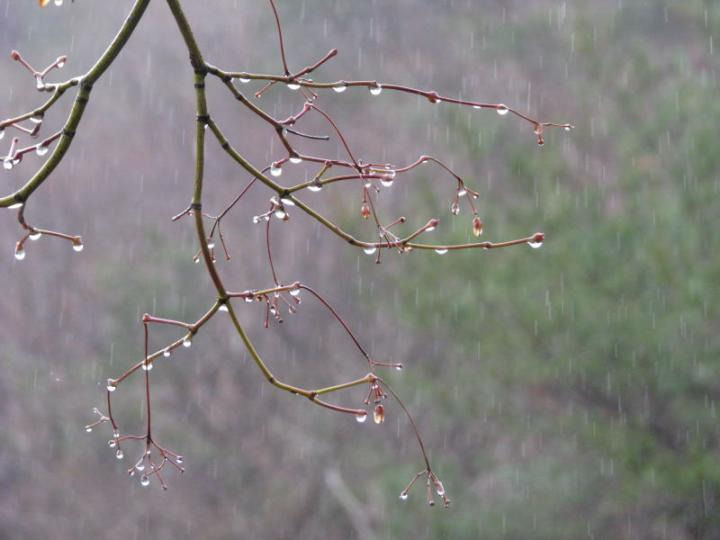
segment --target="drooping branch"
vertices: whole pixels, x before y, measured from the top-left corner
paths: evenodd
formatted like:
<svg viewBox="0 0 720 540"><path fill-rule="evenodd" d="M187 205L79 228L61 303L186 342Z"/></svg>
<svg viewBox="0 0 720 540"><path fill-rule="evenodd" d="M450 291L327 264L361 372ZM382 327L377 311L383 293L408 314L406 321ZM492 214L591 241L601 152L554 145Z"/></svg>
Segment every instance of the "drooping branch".
<svg viewBox="0 0 720 540"><path fill-rule="evenodd" d="M264 378L276 388L304 398L327 410L354 415L358 422L364 422L371 407L374 422L381 425L385 419L385 400L390 394L407 417L416 438L424 466L399 495L403 500L416 482L425 476L428 504L434 505L434 490L446 506L450 503L443 485L431 467L429 456L417 425L401 398L376 372L376 368L402 369L404 364L376 360L334 306L315 289L298 281L284 285L273 258L271 230L275 218L281 227L297 209L351 245L380 260L384 249L405 253L418 249L444 254L452 250L504 248L524 244L537 248L545 241L543 232L504 242L429 243L421 241L441 224L437 217L424 218L406 235L397 230L409 221L405 216L385 218L378 203L382 189L389 189L398 177L409 177L420 165L431 164L443 170L455 188L449 212L457 217L463 197L472 214L471 231L477 238L485 228L474 201L480 194L469 187L467 181L442 160L425 154L404 166L364 159L353 150L353 144L329 110L318 106L321 90L331 89L338 94L355 87L367 88L373 97L385 90L423 97L431 104L442 103L495 111L503 117L509 113L531 125L539 145L544 144L544 130L550 127L573 129L571 124L541 121L501 103L490 103L446 97L435 91L370 80L342 80L320 83L308 77L339 53L334 48L316 62L294 72L289 67L280 15L274 0L268 0L275 20L283 75L277 75L223 70L206 61L179 0L165 0L185 45L192 69L195 94L195 159L192 195L186 208L171 219L178 221L185 216L192 217L199 248L195 260L202 260L216 294L213 305L194 323L145 314L143 318L143 357L115 379L109 378L106 385L107 415L95 409L98 419L86 427L87 432L106 422L112 427L113 438L108 442L119 460L124 458L123 443L137 441L144 443L143 453L128 471L131 476L139 473L141 486L149 486L151 477L156 477L163 488L168 488L162 474L167 463L182 473L183 457L157 444L154 437L151 407L151 369L160 358L167 358L177 349L190 347L194 336L220 312L224 312ZM269 327L270 314L282 323L281 311L297 312L301 291L306 291L322 305L342 327L371 369L366 375L329 386L300 387L278 380L258 351L240 321L234 301L261 304L265 309L265 327ZM22 136L37 137L45 114L71 87L78 87L68 118L60 130L37 143L20 147L20 137L12 137L8 154L3 160L4 168L13 168L31 151L43 156L55 145L46 161L20 189L0 199L0 207L15 209L24 234L16 245L16 259L24 259L26 243L46 235L70 241L77 252L83 248L81 237L32 226L25 218L26 202L63 160L79 127L95 82L103 75L123 49L144 14L150 0L135 0L127 17L111 43L87 73L60 83L47 83L47 74L66 65L64 55L42 70L37 70L15 50L10 56L32 74L38 90L52 93L47 101L35 109L0 122L0 139L10 127ZM223 282L215 255L215 235L216 231L228 261L230 257L220 223L254 185L267 187L270 192L268 210L253 217L253 223L264 223L267 258L273 286L233 293ZM253 164L234 147L211 114L205 89L207 75L218 78L236 101L264 122L280 140L284 154L261 167ZM377 238L372 241L360 240L298 197L306 193L345 185L349 181L359 186L363 197L359 215L376 228ZM204 210L206 136L210 132L228 156L251 177L246 186L215 215ZM122 434L112 409L112 397L119 386L140 370L144 376L146 428L142 434ZM297 112L283 119L275 118L239 89L252 80L266 83L253 94L257 99L274 87L284 86L304 99ZM335 139L347 154L343 159L299 151L294 136L311 141ZM286 186L278 181L286 164L296 165L305 161L320 167L312 179ZM366 385L369 389L362 407L350 407L328 402L324 396ZM182 329L182 336L150 353L151 330L155 324ZM297 127L307 116L321 115L329 134L309 134ZM212 223L208 233L206 219Z"/></svg>

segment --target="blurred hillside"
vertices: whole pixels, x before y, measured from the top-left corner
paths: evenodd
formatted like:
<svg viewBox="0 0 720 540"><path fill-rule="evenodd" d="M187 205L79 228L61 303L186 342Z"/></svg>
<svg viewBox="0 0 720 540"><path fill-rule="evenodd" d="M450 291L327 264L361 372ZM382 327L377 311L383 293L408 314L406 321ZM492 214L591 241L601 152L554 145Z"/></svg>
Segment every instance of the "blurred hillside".
<svg viewBox="0 0 720 540"><path fill-rule="evenodd" d="M86 249L78 255L66 243L46 238L29 246L24 262L12 258L20 230L11 212L0 212L0 275L5 289L0 315L0 538L73 538L579 539L720 539L720 436L716 408L720 398L717 217L720 213L717 54L720 5L696 0L539 2L431 0L279 2L291 67L306 66L336 46L341 54L315 75L318 80L369 79L402 83L462 97L507 103L542 119L573 122L574 132L550 131L541 149L527 124L489 112L460 109L386 92L375 98L359 88L320 97L359 156L402 164L426 153L444 158L480 192L479 207L489 240L505 240L544 230L547 240L541 249L386 255L379 266L295 211L289 225L274 227L276 264L282 281L301 280L325 293L376 356L407 365L387 377L412 409L453 502L450 510L428 509L420 489L402 503L397 494L421 465L408 424L392 404L385 425L360 424L274 390L265 383L221 313L192 343L154 369L154 420L160 442L184 454L188 470L182 478L170 474L170 491L143 488L124 472L138 449L128 447L122 464L107 447L108 432L83 433L93 407L104 404L104 383L142 356L141 313L193 320L210 306L214 294L204 269L191 261L196 247L191 223L169 221L190 199L193 161L194 95L185 50L165 4L155 0L121 57L99 82L68 157L27 206L30 222L84 236ZM33 1L0 0L0 118L38 105L31 77L8 57L13 48L39 66L68 53L62 79L84 72L105 48L131 3L78 1L40 10ZM367 366L337 324L307 297L298 314L265 331L259 306L238 306L250 334L272 368L284 380L302 385L329 384L364 374ZM185 5L208 61L229 70L281 71L272 13L264 1L208 0ZM381 193L382 212L409 216L408 233L435 216L441 218L437 239L460 242L470 238L470 214L450 215L454 184L438 170L426 166ZM222 226L234 258L220 268L235 291L270 285L262 232L249 218L267 206L268 191L257 187ZM236 145L259 167L283 155L272 131L244 111L216 81L209 85L210 110ZM248 179L210 141L205 207L214 212L239 192ZM360 191L340 186L302 197L366 239L376 233L359 217ZM136 383L117 392L118 414L129 427L140 427L142 387ZM258 102L278 117L296 111L298 94L275 88ZM0 173L3 195L24 182L41 162L30 154L18 168ZM69 97L46 118L48 134L68 114ZM289 184L314 173L303 166L287 167L281 179ZM343 154L335 143L305 142L307 151ZM152 333L156 347L179 335L166 329ZM365 396L359 388L339 400L354 406ZM309 118L304 131L325 131L322 121Z"/></svg>

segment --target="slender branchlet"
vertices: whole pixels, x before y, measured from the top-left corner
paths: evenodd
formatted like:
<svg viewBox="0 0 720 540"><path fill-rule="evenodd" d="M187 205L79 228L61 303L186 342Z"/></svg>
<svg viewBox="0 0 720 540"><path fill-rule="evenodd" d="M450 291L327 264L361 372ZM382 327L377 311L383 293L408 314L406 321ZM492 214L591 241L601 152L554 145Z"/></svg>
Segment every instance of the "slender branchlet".
<svg viewBox="0 0 720 540"><path fill-rule="evenodd" d="M450 182L449 214L457 217L465 205L470 213L469 229L476 238L486 229L476 203L481 194L469 187L467 180L439 158L424 154L404 165L364 159L352 149L352 142L328 110L318 105L323 89L340 94L352 88L365 88L372 97L387 91L423 97L429 103L492 110L503 117L509 114L528 124L540 146L547 128L573 129L571 124L541 121L504 104L452 98L430 90L372 80L315 81L310 76L339 53L334 48L314 63L292 72L286 52L280 13L274 0L268 0L275 22L282 67L280 75L221 69L206 61L179 0L165 0L188 53L195 91L195 171L189 204L171 220L191 217L199 246L193 260L203 262L217 295L207 312L191 323L148 314L143 315L143 355L124 372L106 381L106 413L94 408L95 420L84 428L89 432L107 423L113 432L108 444L118 459L124 459L126 445L137 441L142 451L127 472L146 487L154 477L163 489L168 488L163 475L167 467L184 472L182 456L157 444L153 429L151 399L151 371L156 361L169 358L176 349L191 347L194 338L220 311L228 314L221 318L236 331L259 370L271 385L329 410L354 416L361 424L371 415L375 424L383 424L386 417L386 398L390 395L410 424L424 465L399 495L404 500L417 482L425 478L427 504L433 506L437 495L445 506L451 504L442 483L434 471L417 423L398 394L377 372L378 368L403 369L404 363L377 359L338 310L312 286L297 281L285 282L272 256L273 227L282 227L296 211L305 213L344 241L381 261L383 250L402 254L415 250L432 250L441 255L453 250L502 248L527 244L536 249L542 245L545 234L538 232L519 239L448 244L424 241L442 223L439 217L383 216L379 204L381 195L398 181L410 181L413 173L423 165L439 168ZM64 68L68 58L61 56L40 71L15 50L10 58L29 73L37 91L51 94L39 107L0 121L0 141L8 130L14 131L6 151L0 152L4 169L16 168L30 152L46 160L22 187L0 198L0 207L15 210L23 234L15 245L15 258L24 260L26 243L47 236L69 241L76 252L83 251L82 237L33 226L24 217L30 196L47 180L66 154L79 127L93 87L119 55L145 13L150 0L135 0L127 17L111 43L89 71L60 83L48 82L48 76ZM264 327L270 328L271 321L283 322L283 313L298 313L303 291L330 313L348 336L370 370L364 376L324 387L305 388L288 384L277 378L262 358L239 321L236 304L261 304ZM231 258L221 223L253 186L269 191L266 205L252 214L251 223L264 225L265 247L272 286L235 292L226 287L217 269L216 237L228 262ZM205 94L206 77L217 77L235 101L262 120L279 140L283 154L261 166L254 165L237 150L212 115ZM230 159L251 177L229 204L213 213L203 210L206 138L213 137ZM301 195L343 185L349 181L360 190L360 217L374 226L373 240L360 240L302 200ZM116 390L138 372L142 374L144 389L145 432L138 434L123 434L111 406ZM261 107L257 100L274 88L285 88L301 98L296 114L277 119ZM39 137L45 113L73 88L77 88L70 112L63 125L47 138ZM336 140L344 151L345 159L302 152L295 146L295 138L311 141ZM317 165L317 172L307 181L290 185L280 183L284 168L304 162ZM325 397L359 387L367 387L367 393L357 408L328 402ZM176 339L150 351L151 330L156 324L178 328ZM307 133L297 127L309 114L319 114L327 128L327 133ZM253 80L264 84L249 97L240 88ZM396 229L412 220L417 224L403 236ZM42 7L50 0L38 0Z"/></svg>

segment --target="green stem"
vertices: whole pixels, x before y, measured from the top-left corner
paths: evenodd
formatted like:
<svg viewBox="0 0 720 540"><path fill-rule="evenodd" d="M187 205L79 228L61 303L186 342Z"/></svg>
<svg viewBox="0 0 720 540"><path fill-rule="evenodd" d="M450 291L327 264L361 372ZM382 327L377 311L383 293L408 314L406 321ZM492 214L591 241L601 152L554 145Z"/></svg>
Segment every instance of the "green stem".
<svg viewBox="0 0 720 540"><path fill-rule="evenodd" d="M207 242L202 213L202 203L204 172L205 130L208 125L221 142L224 138L210 118L208 110L205 88L205 80L208 69L191 28L187 20L179 0L166 0L188 50L191 63L195 71L194 82L196 97L197 124L196 129L196 158L194 188L191 207L194 213L197 236L208 271L221 300L226 303L231 320L252 358L267 380L276 387L293 394L306 397L318 405L340 411L357 413L358 411L330 405L315 399L318 392L290 385L276 379L257 351L245 330L240 323L232 305L228 300L228 294L217 271ZM238 154L236 158L248 170L258 178L268 183L267 179ZM365 380L359 380L343 385L339 385L322 390L323 394L361 384ZM282 191L281 187L271 182L269 186L277 191Z"/></svg>

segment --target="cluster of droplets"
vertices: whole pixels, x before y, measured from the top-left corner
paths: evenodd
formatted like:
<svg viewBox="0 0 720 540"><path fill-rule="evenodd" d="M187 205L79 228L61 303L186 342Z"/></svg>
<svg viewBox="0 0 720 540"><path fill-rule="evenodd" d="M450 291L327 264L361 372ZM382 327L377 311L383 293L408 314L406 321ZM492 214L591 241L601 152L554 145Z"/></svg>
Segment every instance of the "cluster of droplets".
<svg viewBox="0 0 720 540"><path fill-rule="evenodd" d="M16 242L14 252L14 256L16 260L21 261L26 258L25 241L28 239L34 242L38 240L43 236L42 232L32 228L22 239ZM69 237L58 233L48 232L48 234L70 240L73 251L78 253L83 251L84 247L81 237ZM12 205L8 208L21 208L22 204L18 205Z"/></svg>
<svg viewBox="0 0 720 540"><path fill-rule="evenodd" d="M538 146L544 146L545 142L544 137L545 126L549 125L557 127L561 127L564 131L568 132L572 130L573 126L570 124L545 124L538 122L534 122L533 131L535 135ZM504 104L499 104L495 106L496 113L501 116L506 116L511 110ZM483 108L479 106L475 106L472 108Z"/></svg>
<svg viewBox="0 0 720 540"><path fill-rule="evenodd" d="M48 153L50 143L59 137L60 132L47 139L20 150L17 147L19 139L13 138L7 155L2 158L3 169L10 170L21 163L24 153L33 151L39 156L44 156ZM45 76L54 69L62 69L68 60L65 56L61 56L43 70L39 71L32 67L17 50L12 50L11 59L19 63L31 73L35 80L36 89L42 91L49 88L44 81ZM29 120L30 127L26 127L20 124L21 120L10 123L9 126L34 138L38 136L44 117L44 108L40 108L31 113L23 115L20 118ZM8 125L2 125L0 129L0 140L4 139L5 129ZM48 4L49 0L40 0L42 6ZM56 1L56 5L63 4Z"/></svg>
<svg viewBox="0 0 720 540"><path fill-rule="evenodd" d="M155 475L158 479L163 489L168 489L162 477L161 472L167 462L181 473L184 473L183 462L183 457L165 448L161 447L148 436L121 436L119 431L110 417L105 415L99 409L94 408L93 413L98 416L97 420L85 426L85 432L92 433L95 427L106 422L113 424L112 437L107 441L107 445L114 453L116 460L124 460L125 453L121 446L122 442L129 439L134 440L140 439L145 440L145 448L139 460L126 471L131 477L139 473L139 481L141 486L146 487L150 485L150 476ZM156 448L162 461L158 463L152 461L151 447ZM114 392L116 388L116 381L108 378L107 387L108 392Z"/></svg>
<svg viewBox="0 0 720 540"><path fill-rule="evenodd" d="M458 179L458 184L455 196L450 205L450 213L454 216L459 216L461 209L461 200L466 199L472 211L472 216L471 227L474 236L479 237L483 232L484 228L484 224L477 212L473 200L478 199L479 195L477 192L468 189L462 180ZM443 255L448 251L445 247L434 250L439 254Z"/></svg>
<svg viewBox="0 0 720 540"><path fill-rule="evenodd" d="M2 165L4 170L10 171L21 163L25 154L33 151L37 156L42 157L48 153L50 148L50 144L61 135L58 133L40 142L22 149L18 149L19 137L12 138L7 154L2 159ZM38 113L30 116L31 127L27 128L16 123L11 125L15 128L27 134L32 138L37 138L43 119L43 115ZM5 132L5 128L0 128L0 141L4 138Z"/></svg>
<svg viewBox="0 0 720 540"><path fill-rule="evenodd" d="M114 428L112 438L108 440L108 447L115 450L115 455L116 459L121 460L124 458L124 452L120 446L120 435L118 430Z"/></svg>
<svg viewBox="0 0 720 540"><path fill-rule="evenodd" d="M400 500L405 501L409 498L409 492L418 480L424 476L426 477L426 499L429 506L435 506L435 495L441 498L444 507L446 508L450 506L451 502L447 494L443 484L433 471L429 469L417 473L411 481L401 492L399 496Z"/></svg>
<svg viewBox="0 0 720 540"><path fill-rule="evenodd" d="M19 261L25 260L26 253L25 252L25 240L29 238L31 242L36 242L42 238L43 233L33 228L23 239L16 242L15 245L15 259ZM68 238L64 235L55 234L55 236L59 236L65 239L69 239L72 244L73 251L76 253L80 253L86 247L79 236Z"/></svg>
<svg viewBox="0 0 720 540"><path fill-rule="evenodd" d="M270 202L270 210L262 214L253 216L252 220L253 224L256 224L269 221L271 216L273 216L281 221L287 221L291 218L286 208L289 207L296 206L295 201L289 193L279 198L275 196L271 197Z"/></svg>
<svg viewBox="0 0 720 540"><path fill-rule="evenodd" d="M271 295L264 295L257 299L264 300L266 304L266 315L264 323L265 328L269 328L269 318L270 314L279 323L283 322L280 306L285 306L289 314L295 314L297 311L297 306L301 303L300 290L299 284L296 284L289 289L290 301L283 295L281 291L276 291Z"/></svg>
<svg viewBox="0 0 720 540"><path fill-rule="evenodd" d="M17 137L14 137L11 142L7 155L2 160L3 164L3 168L8 171L13 169L15 166L19 165L22 159L22 154L17 152L17 147L19 140ZM3 133L4 136L4 130Z"/></svg>
<svg viewBox="0 0 720 540"><path fill-rule="evenodd" d="M375 424L383 424L385 420L385 409L382 403L387 397L377 380L373 380L370 384L370 389L368 395L363 402L367 407L372 403L373 407L372 416ZM357 423L363 423L367 420L368 414L364 409L355 416Z"/></svg>
<svg viewBox="0 0 720 540"><path fill-rule="evenodd" d="M171 464L181 473L185 472L183 466L184 460L182 456L168 450L160 447L152 441L148 440L145 450L136 463L129 468L127 472L131 476L138 476L141 487L148 487L151 482L151 476L155 475L158 479L162 488L167 490L167 486L164 481L161 472L167 462ZM162 461L157 466L152 459L152 452L149 445L154 446L159 452Z"/></svg>
<svg viewBox="0 0 720 540"><path fill-rule="evenodd" d="M247 290L235 296L243 298L246 303L264 302L266 306L266 313L264 321L264 327L269 328L270 315L279 323L283 322L280 306L284 305L290 314L296 314L297 308L302 302L301 295L301 285L298 281L288 286L278 286L279 290L274 291L272 294L259 293L251 290ZM289 293L289 299L282 293Z"/></svg>

